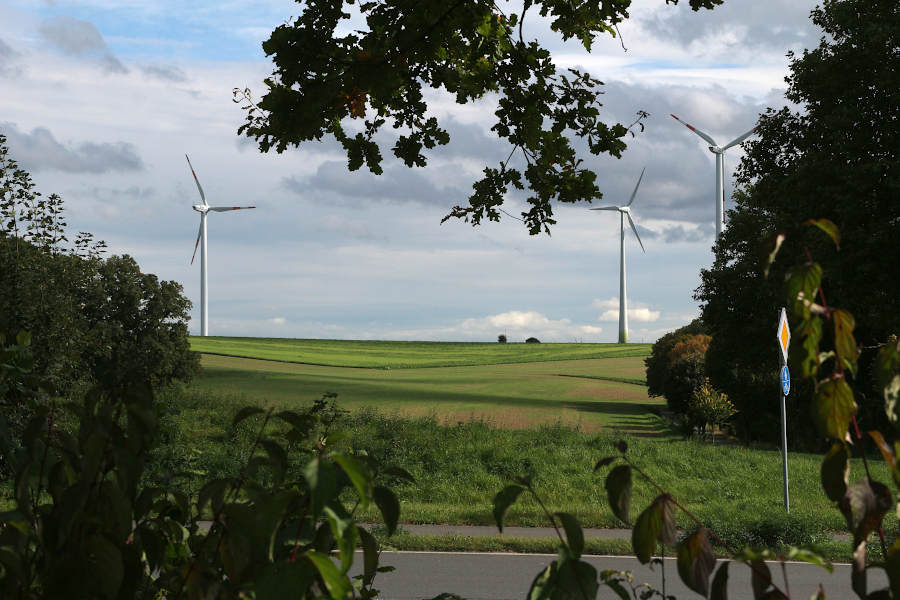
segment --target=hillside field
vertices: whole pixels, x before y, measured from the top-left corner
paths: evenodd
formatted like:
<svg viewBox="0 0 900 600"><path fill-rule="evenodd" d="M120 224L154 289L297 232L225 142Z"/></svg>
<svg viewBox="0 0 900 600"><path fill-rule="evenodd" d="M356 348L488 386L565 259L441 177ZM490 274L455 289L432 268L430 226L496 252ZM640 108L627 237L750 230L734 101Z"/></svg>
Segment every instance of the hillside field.
<svg viewBox="0 0 900 600"><path fill-rule="evenodd" d="M583 359L645 357L649 355L651 344L593 344L557 343L550 344L380 341L374 340L334 340L233 337L190 337L191 349L200 353L339 367L382 368L411 368L484 365Z"/></svg>
<svg viewBox="0 0 900 600"><path fill-rule="evenodd" d="M527 428L537 425L558 423L593 431L608 427L632 434L654 435L662 427L656 411L664 402L646 396L643 358L649 354L650 345L580 344L490 344L261 339L257 338L196 338L191 339L193 349L202 352L203 371L191 386L199 391L285 407L307 405L325 393L337 393L341 408L370 408L404 417L435 416L442 424L479 419L503 428Z"/></svg>

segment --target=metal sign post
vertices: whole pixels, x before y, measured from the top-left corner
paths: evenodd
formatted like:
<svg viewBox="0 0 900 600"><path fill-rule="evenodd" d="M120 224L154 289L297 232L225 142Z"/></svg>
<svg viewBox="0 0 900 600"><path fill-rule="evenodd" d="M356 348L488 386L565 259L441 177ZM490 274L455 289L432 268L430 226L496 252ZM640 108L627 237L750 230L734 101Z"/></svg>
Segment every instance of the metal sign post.
<svg viewBox="0 0 900 600"><path fill-rule="evenodd" d="M781 412L783 475L784 503L785 510L789 513L789 484L787 460L786 415L786 397L790 390L790 376L787 364L788 350L790 339L790 329L787 321L786 310L782 307L780 311L777 338L781 350L782 364L780 377L781 381Z"/></svg>

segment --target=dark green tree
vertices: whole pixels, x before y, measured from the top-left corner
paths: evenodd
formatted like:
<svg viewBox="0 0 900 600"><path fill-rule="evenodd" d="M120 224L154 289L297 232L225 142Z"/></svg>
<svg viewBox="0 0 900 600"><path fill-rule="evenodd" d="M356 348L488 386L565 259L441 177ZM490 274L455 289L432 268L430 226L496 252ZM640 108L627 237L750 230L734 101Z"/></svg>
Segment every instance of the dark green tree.
<svg viewBox="0 0 900 600"><path fill-rule="evenodd" d="M261 151L278 150L332 135L346 150L350 171L365 165L372 173L381 174L382 148L376 136L386 125L400 132L391 151L408 166L426 166L426 151L449 142L449 132L428 112L427 91L443 89L454 95L458 104L467 104L492 93L500 97L492 132L510 144L508 156L499 156L496 166L486 166L466 205L455 206L447 217L470 219L475 226L485 218L498 221L505 194L512 189L527 190L530 209L521 215L531 234L547 231L554 224L552 202L588 201L602 197L594 172L583 167L571 140L580 138L594 156L605 153L619 158L626 145L622 138L647 115L641 111L632 125L608 124L600 117L602 82L579 71L559 72L549 51L537 41L522 37L525 18L550 17L553 30L565 40L576 38L589 52L597 36L616 33L617 24L628 18L631 0L524 0L516 13L492 0L311 0L304 3L300 16L276 28L262 47L276 65L257 104L248 90L235 90L235 98L247 111L247 119L238 132L257 140ZM361 13L366 23L360 30L348 32L351 7ZM694 10L713 8L724 0L688 0Z"/></svg>
<svg viewBox="0 0 900 600"><path fill-rule="evenodd" d="M46 198L34 189L30 176L9 156L4 136L0 134L0 331L7 340L14 340L22 330L32 333L33 372L52 390L64 396L78 384L90 381L112 391L131 381L147 381L159 387L174 379L189 380L198 366L198 357L189 350L187 336L188 300L183 296L180 284L160 281L154 275L143 273L129 256L102 258L103 242L94 242L89 234L79 233L72 245L68 245L62 198L54 194Z"/></svg>
<svg viewBox="0 0 900 600"><path fill-rule="evenodd" d="M747 152L737 172L736 208L729 212L729 227L717 242L714 266L704 272L695 297L703 303L702 317L714 339L707 355L707 369L714 386L726 392L740 412L736 422L746 438L774 437L778 430L778 356L775 341L778 309L783 305L784 283L790 260L776 258L764 280L761 256L786 238L780 256L815 256L826 272L840 275L827 281L828 302L845 307L858 318L857 338L863 350L854 382L860 405L859 419L867 429L881 426L875 415L884 414L880 394L857 381L868 381L875 347L900 328L900 313L896 309L900 288L897 266L900 262L900 100L900 5L894 0L827 0L812 13L812 21L824 31L819 46L791 59L787 98L801 109L770 110L759 124L758 137L746 143ZM796 442L816 436L808 424L808 394L801 388L788 397L790 434ZM846 244L838 249L813 228L798 227L809 218L828 218L837 225ZM802 351L804 332L794 330L793 348ZM794 313L792 323L800 322Z"/></svg>

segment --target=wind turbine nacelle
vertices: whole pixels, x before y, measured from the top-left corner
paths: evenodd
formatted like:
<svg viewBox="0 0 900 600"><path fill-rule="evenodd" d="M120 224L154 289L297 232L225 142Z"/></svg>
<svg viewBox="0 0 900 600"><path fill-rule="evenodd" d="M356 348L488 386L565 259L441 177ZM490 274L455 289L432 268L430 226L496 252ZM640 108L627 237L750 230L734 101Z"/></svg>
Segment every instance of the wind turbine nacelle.
<svg viewBox="0 0 900 600"><path fill-rule="evenodd" d="M192 206L193 210L198 211L196 212L204 213L208 212L208 207L201 204L197 204Z"/></svg>
<svg viewBox="0 0 900 600"><path fill-rule="evenodd" d="M715 154L722 154L723 150L718 146L709 146L708 148L710 152L714 153Z"/></svg>
<svg viewBox="0 0 900 600"><path fill-rule="evenodd" d="M619 207L618 210L622 212L629 213L630 213L630 208L627 206L623 207Z"/></svg>

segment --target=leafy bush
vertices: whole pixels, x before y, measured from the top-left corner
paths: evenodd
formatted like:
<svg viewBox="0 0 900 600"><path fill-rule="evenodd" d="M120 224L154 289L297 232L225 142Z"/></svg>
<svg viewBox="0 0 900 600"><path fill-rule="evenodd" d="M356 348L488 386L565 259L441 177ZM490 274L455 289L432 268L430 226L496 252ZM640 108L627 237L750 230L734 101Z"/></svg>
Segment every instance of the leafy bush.
<svg viewBox="0 0 900 600"><path fill-rule="evenodd" d="M371 584L378 569L378 541L354 520L356 508L377 505L389 534L396 528L400 507L395 494L380 481L386 477L407 479L411 476L400 468L383 469L373 457L334 452L328 439L339 436L332 429L334 412L326 397L306 411L275 411L246 406L232 419L232 428L250 431L246 460L237 475L207 480L195 500L175 490L154 484L145 469L158 429L152 387L145 380L113 396L96 386L77 405L39 407L26 427L21 447L10 459L16 483L13 509L0 514L0 597L28 599L72 597L104 599L282 597L285 588L302 598L371 598L378 594ZM364 573L352 581L347 573L358 544L363 550ZM59 426L60 417L71 409L78 423L75 433ZM282 424L283 435L271 435L274 421ZM34 382L18 376L13 381L27 386ZM213 521L209 528L200 527L201 518ZM331 561L335 550L341 566Z"/></svg>
<svg viewBox="0 0 900 600"><path fill-rule="evenodd" d="M730 418L736 414L736 410L726 394L717 391L707 378L700 388L695 391L688 405L687 416L690 423L698 428L702 434L709 433L715 433L716 428L722 428Z"/></svg>
<svg viewBox="0 0 900 600"><path fill-rule="evenodd" d="M540 343L540 340L535 337L530 337L525 340L525 343Z"/></svg>
<svg viewBox="0 0 900 600"><path fill-rule="evenodd" d="M505 334L501 334L499 335L498 336L498 343L504 344L507 343L507 337Z"/></svg>

